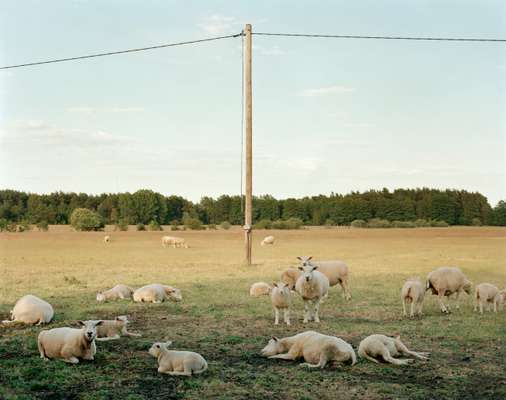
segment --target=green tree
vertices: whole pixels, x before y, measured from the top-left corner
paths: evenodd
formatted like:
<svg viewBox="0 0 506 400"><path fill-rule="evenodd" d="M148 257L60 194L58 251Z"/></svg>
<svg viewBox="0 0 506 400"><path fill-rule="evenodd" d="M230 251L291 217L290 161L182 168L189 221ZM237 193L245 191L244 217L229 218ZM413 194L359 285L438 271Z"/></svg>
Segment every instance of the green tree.
<svg viewBox="0 0 506 400"><path fill-rule="evenodd" d="M89 231L102 229L104 225L100 216L95 212L91 210L84 208L76 208L72 213L70 219L71 224L76 230L81 231Z"/></svg>

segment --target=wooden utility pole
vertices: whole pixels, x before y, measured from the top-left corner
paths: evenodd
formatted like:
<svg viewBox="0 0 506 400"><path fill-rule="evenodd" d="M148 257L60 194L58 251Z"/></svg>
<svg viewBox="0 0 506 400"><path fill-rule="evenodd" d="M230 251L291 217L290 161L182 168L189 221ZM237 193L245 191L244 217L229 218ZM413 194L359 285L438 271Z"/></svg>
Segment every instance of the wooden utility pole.
<svg viewBox="0 0 506 400"><path fill-rule="evenodd" d="M244 31L246 41L244 66L245 98L245 120L246 142L245 156L246 160L246 181L245 218L244 228L245 232L246 260L247 265L252 265L252 34L251 36L252 28L251 24L246 24Z"/></svg>

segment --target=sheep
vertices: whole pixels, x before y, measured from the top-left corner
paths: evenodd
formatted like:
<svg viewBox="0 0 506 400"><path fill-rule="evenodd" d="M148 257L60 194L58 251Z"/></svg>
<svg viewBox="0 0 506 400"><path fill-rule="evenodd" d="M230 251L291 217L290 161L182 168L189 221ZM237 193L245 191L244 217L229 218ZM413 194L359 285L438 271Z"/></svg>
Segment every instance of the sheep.
<svg viewBox="0 0 506 400"><path fill-rule="evenodd" d="M337 260L317 261L311 261L313 257L297 257L301 262L303 266L319 266L318 271L323 274L328 278L330 286L334 286L338 284L342 287L342 297L347 300L351 300L351 296L348 279L349 279L349 273L348 266L342 261Z"/></svg>
<svg viewBox="0 0 506 400"><path fill-rule="evenodd" d="M441 310L444 313L450 313L449 303L447 307L443 302L444 296L448 297L454 293L456 293L456 308L459 309L459 297L462 291L466 292L469 296L471 293L472 284L458 267L441 267L429 273L427 277L426 290L431 289L433 295L437 295Z"/></svg>
<svg viewBox="0 0 506 400"><path fill-rule="evenodd" d="M379 334L374 334L367 337L360 342L358 353L361 358L367 359L376 363L380 363L379 358L382 358L385 362L397 365L404 365L414 361L410 359L399 359L393 358L402 355L407 357L411 356L423 360L427 360L430 353L424 352L417 352L411 351L404 345L400 339L400 335L394 338Z"/></svg>
<svg viewBox="0 0 506 400"><path fill-rule="evenodd" d="M295 285L297 280L302 274L302 272L297 268L293 267L289 267L289 268L282 272L280 280L289 286L290 290L295 290Z"/></svg>
<svg viewBox="0 0 506 400"><path fill-rule="evenodd" d="M251 285L249 293L250 293L250 296L255 297L259 297L271 293L272 287L268 284L264 282L258 282Z"/></svg>
<svg viewBox="0 0 506 400"><path fill-rule="evenodd" d="M273 245L275 240L274 236L266 236L261 242L261 246L269 245Z"/></svg>
<svg viewBox="0 0 506 400"><path fill-rule="evenodd" d="M39 325L49 323L52 319L54 315L54 311L51 305L45 301L33 295L29 294L24 296L16 302L15 306L11 311L11 320L4 320L3 323L10 323L21 322L27 324L34 324Z"/></svg>
<svg viewBox="0 0 506 400"><path fill-rule="evenodd" d="M181 247L188 248L188 246L184 238L169 236L163 236L162 239L162 246L165 247L170 245L174 248Z"/></svg>
<svg viewBox="0 0 506 400"><path fill-rule="evenodd" d="M136 333L132 333L127 331L127 326L129 321L126 315L116 317L114 320L104 320L100 326L97 326L96 341L103 341L114 340L118 339L122 336L140 337L141 335Z"/></svg>
<svg viewBox="0 0 506 400"><path fill-rule="evenodd" d="M409 278L404 284L401 290L401 297L403 308L403 315L407 317L406 304L411 303L410 317L414 317L415 309L418 315L422 315L422 310L425 294L425 290L421 281L417 276L413 278Z"/></svg>
<svg viewBox="0 0 506 400"><path fill-rule="evenodd" d="M101 325L103 321L100 320L96 321L78 321L78 324L83 328L79 329L66 327L56 328L49 330L42 330L38 336L38 348L41 358L46 361L51 358L61 358L64 362L75 364L79 363L79 358L86 360L93 360L96 353L96 347L95 340L97 333L97 326Z"/></svg>
<svg viewBox="0 0 506 400"><path fill-rule="evenodd" d="M109 235L105 235L103 241L104 239L104 243L109 243L111 241L111 237Z"/></svg>
<svg viewBox="0 0 506 400"><path fill-rule="evenodd" d="M490 305L493 304L493 308L494 312L497 312L497 306L503 303L501 301L501 296L499 291L497 287L489 283L482 283L477 285L475 289L475 298L474 311L477 311L479 305L479 312L483 315L483 307L484 303L487 303L487 308L490 312Z"/></svg>
<svg viewBox="0 0 506 400"><path fill-rule="evenodd" d="M190 376L193 374L200 374L207 370L208 365L205 359L198 353L187 351L177 351L167 349L173 343L169 341L165 343L159 342L154 343L149 350L149 354L158 359L158 372L170 375L175 375Z"/></svg>
<svg viewBox="0 0 506 400"><path fill-rule="evenodd" d="M309 310L309 303L314 303L314 321L318 323L320 322L319 315L319 309L321 300L327 295L329 287L329 281L327 277L321 273L317 271L318 267L316 266L305 266L299 268L303 273L296 282L295 289L301 296L304 302L304 323L307 323L310 318L311 320L311 313Z"/></svg>
<svg viewBox="0 0 506 400"><path fill-rule="evenodd" d="M136 290L133 294L133 300L136 302L146 302L161 303L167 298L178 302L182 300L181 290L173 287L160 284L151 284L140 288Z"/></svg>
<svg viewBox="0 0 506 400"><path fill-rule="evenodd" d="M499 309L501 310L503 309L503 305L506 301L506 289L504 289L500 291L499 292L496 296L495 302L499 305Z"/></svg>
<svg viewBox="0 0 506 400"><path fill-rule="evenodd" d="M337 362L346 362L352 365L356 363L356 355L351 345L337 337L324 335L314 331L306 331L293 336L280 339L273 337L269 340L267 346L262 349L261 354L270 359L296 360L303 357L305 363L300 365L312 368L319 368L323 369L328 363Z"/></svg>
<svg viewBox="0 0 506 400"><path fill-rule="evenodd" d="M95 299L99 302L104 302L108 300L127 299L131 299L134 291L131 287L121 284L119 284L110 289L103 292L98 292Z"/></svg>
<svg viewBox="0 0 506 400"><path fill-rule="evenodd" d="M282 282L277 283L273 283L273 286L271 294L271 301L273 308L275 312L275 320L274 324L277 325L279 324L279 310L283 308L284 316L284 322L288 325L290 325L290 318L291 296L289 285Z"/></svg>

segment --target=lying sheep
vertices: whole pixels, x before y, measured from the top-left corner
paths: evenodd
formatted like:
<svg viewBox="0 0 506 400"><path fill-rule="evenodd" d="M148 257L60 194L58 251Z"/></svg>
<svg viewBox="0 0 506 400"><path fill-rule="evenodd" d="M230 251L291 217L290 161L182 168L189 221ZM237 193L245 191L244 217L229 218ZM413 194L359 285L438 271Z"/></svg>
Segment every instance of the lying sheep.
<svg viewBox="0 0 506 400"><path fill-rule="evenodd" d="M109 243L111 239L112 238L108 235L107 235L105 236L104 237L104 243Z"/></svg>
<svg viewBox="0 0 506 400"><path fill-rule="evenodd" d="M282 272L281 277L281 281L289 286L290 290L295 290L295 285L297 280L302 274L302 272L297 268L293 267L289 267L288 269Z"/></svg>
<svg viewBox="0 0 506 400"><path fill-rule="evenodd" d="M127 326L129 322L127 316L117 316L114 320L103 320L101 325L97 326L97 330L96 341L102 341L115 340L120 338L121 336L125 336L140 337L141 335L136 333L132 333L127 331Z"/></svg>
<svg viewBox="0 0 506 400"><path fill-rule="evenodd" d="M162 246L164 247L172 245L173 248L184 247L184 248L188 248L188 246L184 238L169 236L163 236L162 239Z"/></svg>
<svg viewBox="0 0 506 400"><path fill-rule="evenodd" d="M264 296L262 295L267 295L271 293L272 287L268 284L264 282L258 282L251 285L249 293L250 293L250 296L255 297Z"/></svg>
<svg viewBox="0 0 506 400"><path fill-rule="evenodd" d="M351 300L351 295L349 285L349 273L348 266L343 262L338 260L318 261L312 261L312 257L297 257L301 262L303 266L317 266L319 272L323 274L328 278L330 286L334 286L338 284L343 288L342 297L347 300Z"/></svg>
<svg viewBox="0 0 506 400"><path fill-rule="evenodd" d="M411 303L410 317L413 317L416 309L417 314L420 315L422 314L422 310L425 293L425 289L419 277L415 277L413 278L409 278L404 284L401 290L401 298L403 306L403 315L407 317L406 304Z"/></svg>
<svg viewBox="0 0 506 400"><path fill-rule="evenodd" d="M303 272L296 282L295 289L301 296L304 302L304 324L314 317L314 321L318 323L320 322L319 315L319 309L321 300L327 295L329 287L329 281L327 277L321 273L317 271L318 267L316 266L306 266L298 268ZM313 317L309 309L309 303L314 303L314 312Z"/></svg>
<svg viewBox="0 0 506 400"><path fill-rule="evenodd" d="M324 335L313 331L307 331L293 336L280 339L276 337L272 337L265 348L261 352L263 356L273 359L296 360L302 358L306 361L303 365L313 368L324 368L328 363L337 362L347 362L353 365L356 363L356 356L352 346L343 340L337 337Z"/></svg>
<svg viewBox="0 0 506 400"><path fill-rule="evenodd" d="M489 312L492 304L494 312L497 312L498 305L502 304L502 296L499 291L497 287L489 283L482 283L477 285L475 289L475 298L474 311L477 311L479 305L479 312L483 315L483 305L486 304Z"/></svg>
<svg viewBox="0 0 506 400"><path fill-rule="evenodd" d="M104 302L109 300L126 299L131 299L134 291L131 287L121 284L119 284L110 289L103 292L97 293L96 300L100 302Z"/></svg>
<svg viewBox="0 0 506 400"><path fill-rule="evenodd" d="M10 313L11 315L11 320L6 320L2 323L8 323L21 322L27 324L34 324L39 325L49 323L52 319L54 315L54 311L51 305L45 301L33 295L29 294L19 299Z"/></svg>
<svg viewBox="0 0 506 400"><path fill-rule="evenodd" d="M140 288L136 290L133 294L133 300L136 302L147 302L160 303L168 298L177 302L182 300L181 290L170 286L159 284L151 284Z"/></svg>
<svg viewBox="0 0 506 400"><path fill-rule="evenodd" d="M381 358L385 362L397 365L405 365L414 360L408 359L399 359L393 358L402 355L407 357L411 356L423 360L427 360L430 353L410 351L402 342L399 335L394 338L379 334L373 334L361 341L358 351L359 356L379 364Z"/></svg>
<svg viewBox="0 0 506 400"><path fill-rule="evenodd" d="M275 240L274 236L268 236L264 238L261 243L261 246L268 245L273 245Z"/></svg>
<svg viewBox="0 0 506 400"><path fill-rule="evenodd" d="M199 354L194 352L169 350L168 347L173 343L169 341L165 343L155 342L149 350L149 354L158 359L158 372L171 375L177 375L190 376L194 374L199 374L207 370L208 365L205 359Z"/></svg>
<svg viewBox="0 0 506 400"><path fill-rule="evenodd" d="M427 279L426 290L431 289L433 295L438 295L438 299L442 312L446 313L450 312L449 305L447 307L444 303L443 300L446 295L448 297L456 292L456 308L459 309L459 297L462 291L463 291L470 295L471 293L472 284L466 277L460 269L456 267L441 267L429 273Z"/></svg>
<svg viewBox="0 0 506 400"><path fill-rule="evenodd" d="M277 283L273 283L273 286L271 294L271 301L273 308L275 312L275 320L274 324L277 325L279 324L279 310L282 309L284 313L284 322L288 325L290 325L290 317L291 297L291 293L288 285L282 282Z"/></svg>
<svg viewBox="0 0 506 400"><path fill-rule="evenodd" d="M66 362L74 364L79 363L79 358L86 360L93 360L96 353L96 349L95 340L97 332L97 326L101 325L104 321L77 321L83 327L80 329L65 327L41 331L38 337L38 348L42 359L47 360L51 358L59 358Z"/></svg>

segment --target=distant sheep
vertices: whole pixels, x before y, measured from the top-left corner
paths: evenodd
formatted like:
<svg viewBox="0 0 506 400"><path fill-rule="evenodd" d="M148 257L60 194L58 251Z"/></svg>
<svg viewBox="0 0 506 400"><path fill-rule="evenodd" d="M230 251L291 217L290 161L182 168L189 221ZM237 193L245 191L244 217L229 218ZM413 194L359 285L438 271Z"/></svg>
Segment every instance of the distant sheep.
<svg viewBox="0 0 506 400"><path fill-rule="evenodd" d="M51 358L57 358L69 363L75 364L79 363L79 358L86 360L93 360L96 353L96 347L95 340L97 332L96 328L101 325L104 321L77 321L83 327L80 329L65 327L41 331L38 337L38 348L42 359L47 360Z"/></svg>
<svg viewBox="0 0 506 400"><path fill-rule="evenodd" d="M406 304L411 303L410 317L414 316L416 310L417 315L421 315L422 311L423 303L425 295L425 289L420 278L417 277L413 278L409 278L404 284L401 290L401 297L403 308L403 315L407 316Z"/></svg>
<svg viewBox="0 0 506 400"><path fill-rule="evenodd" d="M261 246L268 245L273 245L275 241L275 240L274 236L268 236L264 238L261 243Z"/></svg>
<svg viewBox="0 0 506 400"><path fill-rule="evenodd" d="M178 248L181 247L188 248L188 246L184 238L169 236L163 236L162 239L162 247L171 246L174 248Z"/></svg>
<svg viewBox="0 0 506 400"><path fill-rule="evenodd" d="M111 237L109 235L105 235L103 241L104 239L104 243L109 243L111 241Z"/></svg>
<svg viewBox="0 0 506 400"><path fill-rule="evenodd" d="M207 370L208 365L205 359L199 354L194 352L169 350L168 347L173 343L170 341L165 343L157 342L153 344L149 351L150 354L158 359L158 372L170 375L175 375L190 376L195 374L199 374Z"/></svg>
<svg viewBox="0 0 506 400"><path fill-rule="evenodd" d="M295 288L302 298L304 302L304 323L307 323L311 319L318 323L320 322L319 315L319 309L321 300L327 295L329 287L329 281L327 277L321 273L317 271L318 267L316 266L306 266L298 268L303 272L296 282ZM309 307L309 303L314 303L314 312L312 316Z"/></svg>
<svg viewBox="0 0 506 400"><path fill-rule="evenodd" d="M408 359L400 359L394 358L402 355L408 357L413 357L423 360L427 360L430 353L410 351L402 342L399 335L395 338L379 334L374 334L363 339L359 346L358 353L360 357L378 363L382 360L385 362L397 365L404 365L414 360Z"/></svg>
<svg viewBox="0 0 506 400"><path fill-rule="evenodd" d="M477 285L475 289L475 298L474 311L477 311L479 305L479 312L483 315L483 305L487 303L487 310L490 311L492 304L494 312L498 312L497 311L498 306L502 304L503 299L497 287L489 283L482 283Z"/></svg>
<svg viewBox="0 0 506 400"><path fill-rule="evenodd" d="M95 299L99 302L104 302L109 300L126 299L131 299L134 291L131 287L121 284L119 284L110 289L103 292L98 292Z"/></svg>
<svg viewBox="0 0 506 400"><path fill-rule="evenodd" d="M141 335L136 333L132 333L127 331L127 326L129 323L128 317L124 315L116 317L114 320L103 320L101 325L97 326L97 330L96 341L103 341L114 340L118 339L122 336L127 336L140 337Z"/></svg>
<svg viewBox="0 0 506 400"><path fill-rule="evenodd" d="M450 312L449 305L447 306L443 303L444 296L448 297L456 292L456 308L459 309L459 297L462 291L463 291L470 295L471 293L472 284L466 277L460 269L456 267L441 267L429 273L427 277L426 290L431 289L432 294L437 295L442 312L446 313Z"/></svg>
<svg viewBox="0 0 506 400"><path fill-rule="evenodd" d="M325 335L312 331L307 331L293 336L280 339L276 337L272 337L265 348L261 351L262 355L271 359L297 360L302 358L306 361L303 365L313 368L319 368L323 369L328 363L336 362L349 363L353 366L356 362L356 355L351 345L337 337Z"/></svg>
<svg viewBox="0 0 506 400"><path fill-rule="evenodd" d="M160 303L168 298L175 301L181 301L182 299L181 291L178 289L170 286L159 284L151 284L140 288L136 290L133 294L133 300L136 302L145 302Z"/></svg>
<svg viewBox="0 0 506 400"><path fill-rule="evenodd" d="M271 294L271 301L273 308L275 312L275 320L274 324L277 325L279 324L279 310L282 309L284 313L284 322L288 325L290 325L290 317L291 297L291 293L288 285L282 282L277 283L273 283L273 286Z"/></svg>
<svg viewBox="0 0 506 400"><path fill-rule="evenodd" d="M54 311L51 305L45 301L33 295L29 294L24 296L18 300L11 312L11 320L6 320L2 322L8 324L8 323L21 322L27 324L35 324L39 325L49 323L52 319L54 315Z"/></svg>
<svg viewBox="0 0 506 400"><path fill-rule="evenodd" d="M268 284L264 282L258 282L251 285L249 293L250 293L250 296L255 297L259 297L265 295L269 295L270 292L271 294L272 287Z"/></svg>

